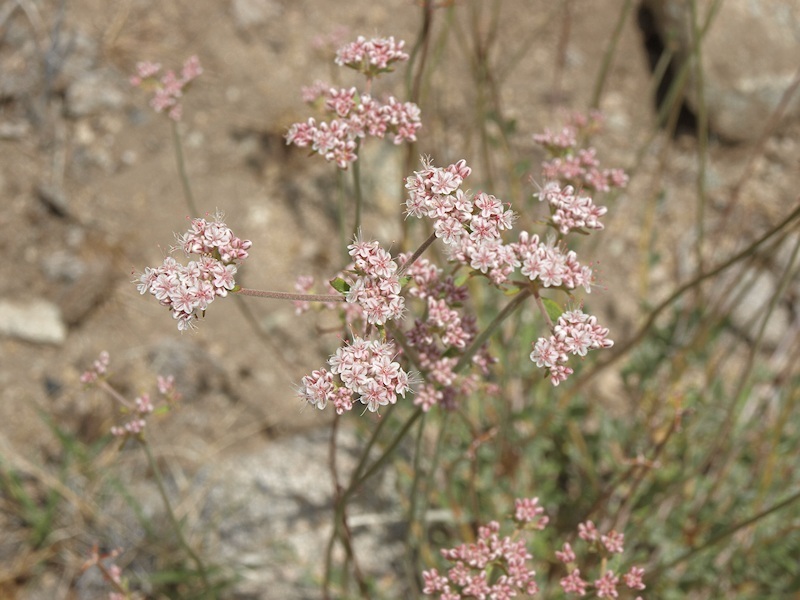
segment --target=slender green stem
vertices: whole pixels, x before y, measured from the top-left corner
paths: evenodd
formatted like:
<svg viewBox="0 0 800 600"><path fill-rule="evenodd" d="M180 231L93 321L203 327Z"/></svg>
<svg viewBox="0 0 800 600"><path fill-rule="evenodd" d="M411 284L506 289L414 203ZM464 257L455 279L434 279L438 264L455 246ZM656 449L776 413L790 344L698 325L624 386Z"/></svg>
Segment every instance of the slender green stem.
<svg viewBox="0 0 800 600"><path fill-rule="evenodd" d="M415 262L436 239L435 233L432 233L417 249L412 255L401 267L398 271L396 275L400 276Z"/></svg>
<svg viewBox="0 0 800 600"><path fill-rule="evenodd" d="M192 216L197 217L201 215L195 203L188 176L186 172L184 156L182 147L182 143L178 129L178 125L176 121L170 119L177 166L179 175L181 182L185 200Z"/></svg>
<svg viewBox="0 0 800 600"><path fill-rule="evenodd" d="M343 496L344 502L362 485L382 468L397 447L414 424L424 413L421 407L417 407L398 433L386 448L381 456L361 475L356 472Z"/></svg>
<svg viewBox="0 0 800 600"><path fill-rule="evenodd" d="M325 295L323 294L303 294L272 291L267 291L241 288L234 293L244 296L249 296L285 300L316 302L346 302L345 296L338 294Z"/></svg>
<svg viewBox="0 0 800 600"><path fill-rule="evenodd" d="M413 477L409 494L409 503L407 519L408 524L405 538L406 564L411 589L415 597L418 597L418 590L415 584L416 578L416 560L417 542L421 538L420 531L414 531L414 525L417 520L418 502L424 500L424 496L419 493L422 471L421 460L425 426L425 414L420 421L415 442L413 464L412 469Z"/></svg>
<svg viewBox="0 0 800 600"><path fill-rule="evenodd" d="M510 303L506 305L503 309L481 333L475 338L470 346L460 358L453 370L456 374L467 366L474 355L500 326L504 320L522 305L525 300L533 294L532 288L525 288L518 293Z"/></svg>
<svg viewBox="0 0 800 600"><path fill-rule="evenodd" d="M710 270L699 274L694 278L678 287L673 293L650 312L646 321L631 339L619 346L615 352L603 361L599 361L573 386L573 390L581 389L592 377L621 358L628 352L639 344L656 321L659 315L689 290L724 271L737 263L743 258L753 253L759 246L800 217L800 197L798 197L798 205L787 217L741 251Z"/></svg>
<svg viewBox="0 0 800 600"><path fill-rule="evenodd" d="M712 537L698 546L690 549L665 565L659 567L650 574L651 577L655 577L667 570L687 560L702 551L713 546L731 536L741 529L745 528L774 513L800 500L800 492L797 492L782 501L736 524Z"/></svg>
<svg viewBox="0 0 800 600"><path fill-rule="evenodd" d="M627 0L623 6L608 45L605 51L598 76L595 84L590 107L594 109L599 108L601 97L617 47L624 26L633 7L633 0Z"/></svg>
<svg viewBox="0 0 800 600"><path fill-rule="evenodd" d="M355 210L355 219L351 237L357 237L359 233L361 225L361 218L363 201L363 197L360 172L360 167L361 159L360 157L351 164L353 179L353 185L356 205ZM355 152L357 156L360 146L360 142L358 142Z"/></svg>
<svg viewBox="0 0 800 600"><path fill-rule="evenodd" d="M194 551L185 538L180 524L175 515L168 497L160 470L152 454L149 444L143 438L137 438L140 444L143 448L147 457L148 463L155 479L160 496L167 512L168 517L174 529L180 544L194 562L207 591L211 591L211 587L205 566L199 555Z"/></svg>

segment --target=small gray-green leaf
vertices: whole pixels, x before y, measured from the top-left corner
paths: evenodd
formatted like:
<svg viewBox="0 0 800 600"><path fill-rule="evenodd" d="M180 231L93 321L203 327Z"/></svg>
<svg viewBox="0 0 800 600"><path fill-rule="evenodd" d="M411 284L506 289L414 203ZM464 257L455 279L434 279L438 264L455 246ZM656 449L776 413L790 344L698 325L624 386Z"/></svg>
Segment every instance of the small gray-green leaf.
<svg viewBox="0 0 800 600"><path fill-rule="evenodd" d="M330 285L337 291L345 295L349 290L350 286L344 279L340 278L336 278L330 281Z"/></svg>
<svg viewBox="0 0 800 600"><path fill-rule="evenodd" d="M545 307L547 313L551 320L555 323L558 319L564 312L562 308L554 301L548 298L542 298L542 302Z"/></svg>

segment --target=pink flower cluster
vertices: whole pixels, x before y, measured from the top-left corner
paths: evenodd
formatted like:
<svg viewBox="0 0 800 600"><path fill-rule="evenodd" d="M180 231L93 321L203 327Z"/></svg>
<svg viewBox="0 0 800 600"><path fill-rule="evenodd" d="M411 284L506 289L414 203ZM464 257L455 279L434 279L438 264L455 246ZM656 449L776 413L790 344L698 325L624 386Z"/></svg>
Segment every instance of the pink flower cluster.
<svg viewBox="0 0 800 600"><path fill-rule="evenodd" d="M153 412L154 408L149 394L145 393L135 399L134 415L122 426L112 426L110 430L113 436L121 437L129 435L139 435L144 429L146 424L145 417Z"/></svg>
<svg viewBox="0 0 800 600"><path fill-rule="evenodd" d="M107 373L110 357L109 353L106 351L102 351L97 359L95 359L91 368L81 374L80 381L85 384L91 384L96 382Z"/></svg>
<svg viewBox="0 0 800 600"><path fill-rule="evenodd" d="M247 257L251 242L237 238L223 221L219 212L211 222L201 218L194 219L188 232L178 237L179 247L188 255L199 255L200 259L189 261L185 266L168 255L161 266L153 268L147 267L135 282L141 294L150 293L163 305L169 307L178 323L178 329L182 331L194 327L194 322L217 296L224 297L237 286L234 279L239 264Z"/></svg>
<svg viewBox="0 0 800 600"><path fill-rule="evenodd" d="M105 581L109 582L116 591L109 592L108 596L108 600L133 600L134 596L129 593L127 580L123 579L122 574L122 569L114 563L117 557L122 553L122 549L114 549L110 553L101 555L98 548L97 544L95 544L88 559L81 567L81 571L85 571L92 567L96 566L100 571Z"/></svg>
<svg viewBox="0 0 800 600"><path fill-rule="evenodd" d="M582 141L590 134L600 129L602 122L600 113L593 113L587 117L577 114L572 116L569 123L556 133L546 129L544 133L534 135L534 141L544 146L551 155L551 159L543 163L543 174L546 180L557 180L571 184L576 188L605 192L609 191L613 188L623 188L628 184L628 178L622 169L601 169L594 148L581 148Z"/></svg>
<svg viewBox="0 0 800 600"><path fill-rule="evenodd" d="M608 329L599 326L595 317L584 313L580 310L574 310L563 313L559 318L553 329L553 335L546 338L539 338L533 345L533 350L530 355L531 360L539 367L548 369L552 384L556 386L573 373L572 369L565 364L568 359L568 354L574 354L584 357L590 349L609 348L614 344L608 337Z"/></svg>
<svg viewBox="0 0 800 600"><path fill-rule="evenodd" d="M569 543L565 543L561 551L555 551L556 558L565 565L569 574L560 580L561 586L565 593L572 593L582 596L586 595L588 587L593 587L597 598L615 598L619 596L618 588L620 581L620 576L609 568L591 584L581 577L581 572L577 565L577 556ZM589 544L592 552L599 552L606 557L611 554L623 552L624 535L612 530L607 534L601 535L592 521L587 521L578 525L578 537ZM622 576L625 586L633 590L642 590L646 588L643 582L644 568L633 566ZM641 600L641 596L637 596L637 600Z"/></svg>
<svg viewBox="0 0 800 600"><path fill-rule="evenodd" d="M287 144L309 148L329 161L335 162L339 168L345 169L356 160L360 141L368 136L382 139L391 135L395 144L416 140L416 132L421 127L419 107L415 104L408 102L403 103L391 96L383 103L367 93L359 93L356 87L337 89L318 81L312 86L303 89L303 100L310 103L321 97L331 119L318 122L313 118L292 125L286 135ZM356 42L343 46L338 52L336 61L339 65L355 68L371 79L378 74L390 70L391 63L409 58L402 50L403 42L395 43L394 38L366 40L360 36Z"/></svg>
<svg viewBox="0 0 800 600"><path fill-rule="evenodd" d="M518 242L510 245L514 252L521 266L520 273L533 281L539 281L543 287L562 287L569 290L583 286L587 293L590 293L593 280L593 274L591 268L580 264L574 251L563 251L560 245L540 242L538 235L531 235L524 231L520 233Z"/></svg>
<svg viewBox="0 0 800 600"><path fill-rule="evenodd" d="M599 219L608 212L606 207L595 205L591 197L579 195L570 184L563 188L555 181L550 181L536 194L540 201L546 201L550 206L552 223L563 236L574 230L581 232L588 230L602 230L604 226Z"/></svg>
<svg viewBox="0 0 800 600"><path fill-rule="evenodd" d="M198 56L191 56L184 63L179 77L173 70L168 70L159 77L162 67L160 63L140 62L136 64L136 74L130 78L130 83L136 87L153 87L154 95L150 102L151 107L158 113L166 111L168 116L175 121L179 121L182 116L182 107L180 100L187 85L203 73Z"/></svg>
<svg viewBox="0 0 800 600"><path fill-rule="evenodd" d="M580 264L575 253L562 251L560 247L552 243L540 243L539 236L521 232L517 243L504 244L501 237L503 231L511 229L516 215L493 196L481 192L472 198L459 187L472 170L462 160L443 169L433 167L429 161L423 163L424 169L406 180L409 197L406 203L407 215L434 219L434 233L449 247L451 260L458 261L487 276L496 285L504 284L519 266L521 274L534 281L540 281L543 287L563 287L570 290L582 286L590 293L592 280L592 269Z"/></svg>
<svg viewBox="0 0 800 600"><path fill-rule="evenodd" d="M328 360L330 371L323 369L317 370L302 378L298 396L320 409L324 409L329 401L333 404L337 413L341 414L352 409L354 397L363 404L371 412L375 412L382 406L396 403L398 394L403 397L410 389L410 376L394 361L395 353L394 344L355 337L351 343L341 347Z"/></svg>
<svg viewBox="0 0 800 600"><path fill-rule="evenodd" d="M515 513L514 518L518 523L529 524L533 529L543 530L549 522L549 517L544 514L544 508L540 506L538 496L531 498L519 498L515 500Z"/></svg>
<svg viewBox="0 0 800 600"><path fill-rule="evenodd" d="M539 590L534 578L536 572L526 564L532 558L523 541L498 536L499 524L492 521L488 526L479 528L477 542L441 551L443 557L453 564L445 576L434 569L423 572L423 594L438 595L441 600L459 600L463 598L504 599L515 597L521 593L534 596ZM569 571L560 581L562 589L566 594L586 595L588 589L593 589L597 598L618 598L620 577L628 588L636 591L646 589L643 582L644 568L633 566L623 576L605 567L609 554L623 552L623 535L613 531L601 536L591 521L579 524L579 537L589 543L591 552L601 554L605 571L592 584L583 578L577 564L577 556L569 543L564 543L562 550L555 552L556 557ZM516 499L515 520L521 530L529 523L537 530L544 529L548 521L543 509L538 505L538 498Z"/></svg>
<svg viewBox="0 0 800 600"><path fill-rule="evenodd" d="M358 95L355 88L341 89L330 88L321 92L325 100L325 107L333 116L330 120L318 122L313 118L292 125L286 135L287 144L293 144L299 147L310 147L311 151L322 156L327 160L336 163L339 168L346 169L348 165L356 160L359 141L369 136L381 139L390 134L395 144L416 140L416 132L421 127L419 107L415 104L408 102L403 103L390 96L384 104L367 94ZM307 89L303 95L309 97Z"/></svg>
<svg viewBox="0 0 800 600"><path fill-rule="evenodd" d="M402 316L405 306L404 298L400 295L401 287L397 264L386 250L382 249L377 241L365 241L357 239L348 248L350 256L354 259L353 266L356 276L345 295L348 303L357 304L362 308L365 319L368 323L379 326L390 320L397 319Z"/></svg>
<svg viewBox="0 0 800 600"><path fill-rule="evenodd" d="M405 269L404 275L409 278L408 296L423 300L425 308L405 335L408 345L414 349L417 362L425 374L425 380L415 392L414 403L427 412L434 404L449 410L456 407L455 398L471 393L479 385L480 377L476 374L470 375L454 373L454 368L465 350L475 338L477 329L474 317L464 314L463 305L469 294L466 286L456 286L452 277L426 259L419 259ZM473 357L472 362L485 374L493 361L484 345ZM411 254L404 254L398 258L405 266Z"/></svg>
<svg viewBox="0 0 800 600"><path fill-rule="evenodd" d="M115 390L105 379L110 359L108 351L102 351L99 356L93 363L92 367L82 374L80 379L83 383L96 385L106 391L121 405L123 412L133 416L122 426L112 426L110 432L115 436L139 435L144 430L146 423L145 418L155 410L150 394L144 393L137 397L132 404ZM158 393L170 402L178 401L180 395L175 388L174 377L170 375L169 377L158 376L157 381Z"/></svg>
<svg viewBox="0 0 800 600"><path fill-rule="evenodd" d="M474 598L504 600L523 594L530 596L537 594L539 589L534 577L536 573L527 563L533 556L527 551L524 541L498 536L500 525L494 521L478 529L478 538L475 543L463 544L455 548L441 550L442 556L453 564L446 576L433 569L423 572L423 593L427 595L436 595L443 600L459 600L463 598Z"/></svg>
<svg viewBox="0 0 800 600"><path fill-rule="evenodd" d="M337 65L353 68L369 78L373 78L379 74L391 70L390 65L395 62L408 61L409 55L403 51L405 41L395 42L394 37L384 38L375 38L368 40L361 35L355 41L341 47L337 52L335 61Z"/></svg>
<svg viewBox="0 0 800 600"><path fill-rule="evenodd" d="M501 232L512 228L516 215L494 196L481 192L473 198L459 187L472 171L463 159L443 169L435 167L426 159L422 170L407 178L405 187L410 192L406 204L407 214L418 218L427 217L434 220L434 233L448 246L451 260L455 260L487 275L497 285L502 284L520 263L512 247L502 243Z"/></svg>

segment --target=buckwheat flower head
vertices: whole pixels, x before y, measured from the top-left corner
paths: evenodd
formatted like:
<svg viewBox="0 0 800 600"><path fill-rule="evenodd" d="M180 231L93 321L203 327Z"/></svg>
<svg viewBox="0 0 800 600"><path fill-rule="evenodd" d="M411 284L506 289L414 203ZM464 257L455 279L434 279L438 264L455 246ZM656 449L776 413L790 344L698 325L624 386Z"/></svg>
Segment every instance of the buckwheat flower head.
<svg viewBox="0 0 800 600"><path fill-rule="evenodd" d="M148 267L135 281L140 294L150 293L163 305L168 307L178 322L178 329L182 331L194 327L194 322L208 307L216 297L223 297L236 288L234 277L241 262L247 258L251 242L237 238L223 221L221 212L217 214L212 222L201 218L192 220L190 230L177 238L178 246L172 250L182 249L186 255L199 255L198 259L183 265L170 256L166 257L162 265L154 268Z"/></svg>
<svg viewBox="0 0 800 600"><path fill-rule="evenodd" d="M551 219L553 224L564 236L574 230L582 231L589 230L600 230L605 227L599 219L608 212L606 207L594 205L591 197L578 195L572 186L568 185L563 188L555 181L550 181L535 196L549 204L551 211Z"/></svg>
<svg viewBox="0 0 800 600"><path fill-rule="evenodd" d="M620 169L602 169L596 155L596 149L590 147L586 148L580 147L589 136L601 129L601 117L596 114L588 116L577 114L572 116L568 124L556 133L546 129L544 133L533 135L534 141L545 147L552 158L541 163L544 177L549 180L556 180L573 185L577 189L602 192L606 192L614 188L624 188L628 182L628 176Z"/></svg>
<svg viewBox="0 0 800 600"><path fill-rule="evenodd" d="M371 324L380 326L391 320L401 317L405 308L404 298L400 295L401 287L397 264L392 258L389 252L380 247L378 241L365 241L358 238L348 247L349 253L353 260L352 269L356 277L349 277L349 288L346 294L346 302L361 306L366 321Z"/></svg>
<svg viewBox="0 0 800 600"><path fill-rule="evenodd" d="M360 402L371 412L376 412L380 407L397 403L397 396L403 397L410 390L411 378L394 359L395 355L394 345L389 342L381 342L355 337L351 343L340 348L327 360L331 370L321 369L303 377L297 395L319 409L324 409L329 402L333 403L337 413L341 414L352 409L353 400Z"/></svg>
<svg viewBox="0 0 800 600"><path fill-rule="evenodd" d="M416 133L421 126L419 107L412 103L403 103L390 96L384 104L367 94L359 94L355 88L343 89L329 88L319 93L324 100L324 106L331 116L331 120L318 122L313 118L292 125L285 136L287 143L302 147L310 147L311 151L320 155L330 162L335 162L339 168L345 169L356 160L358 143L366 137L384 138L389 136L395 144L416 140ZM307 94L310 99L313 92Z"/></svg>
<svg viewBox="0 0 800 600"><path fill-rule="evenodd" d="M145 87L153 90L154 95L150 102L151 107L158 113L166 112L169 117L175 121L180 121L182 114L182 106L179 101L188 84L204 72L197 56L190 56L183 65L179 76L172 70L166 71L162 76L158 77L162 67L160 63L140 62L136 64L136 74L130 78L130 83L135 87Z"/></svg>
<svg viewBox="0 0 800 600"><path fill-rule="evenodd" d="M619 582L619 577L615 575L613 571L609 570L608 569L602 577L594 582L595 590L598 598L617 598L618 596L617 586Z"/></svg>
<svg viewBox="0 0 800 600"><path fill-rule="evenodd" d="M435 569L423 572L424 592L427 596L438 594L439 598L495 598L502 599L515 597L521 593L531 596L539 592L535 579L535 571L528 564L532 556L527 550L523 541L499 536L499 524L493 521L487 525L479 528L476 542L441 550L442 556L452 564L445 577ZM495 572L500 572L500 576L494 576Z"/></svg>
<svg viewBox="0 0 800 600"><path fill-rule="evenodd" d="M601 536L601 542L610 553L622 553L624 550L624 534L616 532L615 530L612 530L606 534Z"/></svg>
<svg viewBox="0 0 800 600"><path fill-rule="evenodd" d="M572 374L573 370L565 365L569 354L573 354L584 357L590 349L611 348L614 342L608 338L608 329L599 326L595 317L584 313L580 310L574 310L563 313L558 319L553 329L553 336L540 338L534 343L530 358L538 367L548 369L552 385L557 386Z"/></svg>
<svg viewBox="0 0 800 600"><path fill-rule="evenodd" d="M580 577L580 569L574 569L568 576L561 579L560 584L565 593L574 593L580 596L586 595L586 588L588 583Z"/></svg>
<svg viewBox="0 0 800 600"><path fill-rule="evenodd" d="M587 520L587 521L578 525L579 537L585 541L589 542L593 542L599 540L599 533L596 528L594 524L591 520Z"/></svg>
<svg viewBox="0 0 800 600"><path fill-rule="evenodd" d="M97 359L93 363L92 368L89 369L81 374L80 381L85 384L90 384L95 382L104 375L106 374L110 359L109 353L106 351L101 351Z"/></svg>
<svg viewBox="0 0 800 600"><path fill-rule="evenodd" d="M530 524L536 529L540 530L544 529L549 521L549 517L544 514L544 508L540 506L538 497L532 498L521 498L515 499L515 515L514 517L517 522Z"/></svg>
<svg viewBox="0 0 800 600"><path fill-rule="evenodd" d="M576 556L571 546L568 542L565 542L563 546L561 551L556 551L555 554L557 559L562 562L566 564L576 561Z"/></svg>
<svg viewBox="0 0 800 600"><path fill-rule="evenodd" d="M341 47L337 52L335 61L337 65L353 68L371 79L381 73L390 71L393 63L408 60L409 55L403 51L404 41L395 42L394 37L384 38L375 38L368 40L360 35L356 40Z"/></svg>
<svg viewBox="0 0 800 600"><path fill-rule="evenodd" d="M644 569L640 567L632 566L627 574L623 576L626 586L631 589L642 590L646 587L642 580L644 573Z"/></svg>

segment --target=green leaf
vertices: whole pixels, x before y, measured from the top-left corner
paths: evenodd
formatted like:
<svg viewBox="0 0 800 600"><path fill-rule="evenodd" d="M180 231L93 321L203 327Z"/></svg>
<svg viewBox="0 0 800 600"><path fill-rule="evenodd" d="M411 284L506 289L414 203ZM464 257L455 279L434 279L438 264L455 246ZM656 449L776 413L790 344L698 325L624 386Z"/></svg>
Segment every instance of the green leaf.
<svg viewBox="0 0 800 600"><path fill-rule="evenodd" d="M471 276L471 272L464 272L455 279L454 284L459 287L464 285L470 278Z"/></svg>
<svg viewBox="0 0 800 600"><path fill-rule="evenodd" d="M555 323L558 319L564 312L562 308L554 301L548 298L542 298L542 302L550 319Z"/></svg>
<svg viewBox="0 0 800 600"><path fill-rule="evenodd" d="M349 290L350 286L344 279L340 278L336 278L330 281L330 285L337 291L345 295Z"/></svg>

